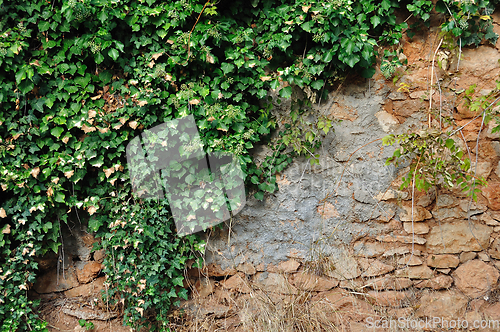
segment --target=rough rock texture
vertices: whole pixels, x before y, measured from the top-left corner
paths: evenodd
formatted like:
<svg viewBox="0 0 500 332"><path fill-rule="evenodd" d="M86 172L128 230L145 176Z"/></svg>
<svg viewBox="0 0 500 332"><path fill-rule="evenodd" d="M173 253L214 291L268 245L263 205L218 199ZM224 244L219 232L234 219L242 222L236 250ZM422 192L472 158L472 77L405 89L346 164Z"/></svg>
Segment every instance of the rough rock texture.
<svg viewBox="0 0 500 332"><path fill-rule="evenodd" d="M488 292L494 289L497 285L498 279L500 275L497 269L480 260L471 260L459 266L453 274L455 284L459 290L469 297L474 298L485 295Z"/></svg>
<svg viewBox="0 0 500 332"><path fill-rule="evenodd" d="M432 227L430 232L427 237L426 249L431 253L459 253L463 251L479 251L489 246L489 239L492 232L491 227L475 222L468 223L467 221L454 221L456 222L445 223L438 225Z"/></svg>
<svg viewBox="0 0 500 332"><path fill-rule="evenodd" d="M416 312L416 317L441 317L448 320L461 318L465 312L468 300L466 296L454 291L433 291L423 295L420 301L420 306Z"/></svg>

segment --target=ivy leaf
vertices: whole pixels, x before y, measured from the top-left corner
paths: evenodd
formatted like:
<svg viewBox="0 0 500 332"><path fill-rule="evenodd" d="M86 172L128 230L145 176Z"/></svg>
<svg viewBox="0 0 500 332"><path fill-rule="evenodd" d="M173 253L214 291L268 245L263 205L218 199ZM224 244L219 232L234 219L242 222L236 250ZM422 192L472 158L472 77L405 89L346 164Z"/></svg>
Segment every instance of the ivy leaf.
<svg viewBox="0 0 500 332"><path fill-rule="evenodd" d="M381 21L379 16L372 16L370 20L373 26L373 28L377 27L380 23Z"/></svg>
<svg viewBox="0 0 500 332"><path fill-rule="evenodd" d="M233 71L235 67L233 64L227 63L225 62L221 64L221 68L225 75L226 74L227 74Z"/></svg>
<svg viewBox="0 0 500 332"><path fill-rule="evenodd" d="M57 138L59 138L63 132L65 130L61 127L56 127L51 130L51 134Z"/></svg>
<svg viewBox="0 0 500 332"><path fill-rule="evenodd" d="M285 98L290 98L292 94L292 88L293 87L290 86L282 88L279 92L280 97Z"/></svg>
<svg viewBox="0 0 500 332"><path fill-rule="evenodd" d="M50 21L41 21L38 25L39 31L42 32L47 31L49 29L50 25Z"/></svg>
<svg viewBox="0 0 500 332"><path fill-rule="evenodd" d="M95 232L99 231L98 230L102 225L102 221L96 218L91 218L88 222L88 226L91 231Z"/></svg>
<svg viewBox="0 0 500 332"><path fill-rule="evenodd" d="M259 191L255 193L254 196L257 200L263 200L264 196L264 192L263 191Z"/></svg>
<svg viewBox="0 0 500 332"><path fill-rule="evenodd" d="M112 48L108 51L108 54L112 59L116 61L117 60L119 56L119 52L116 49Z"/></svg>
<svg viewBox="0 0 500 332"><path fill-rule="evenodd" d="M316 80L311 83L311 87L316 90L320 90L323 86L324 85L324 81L322 80Z"/></svg>
<svg viewBox="0 0 500 332"><path fill-rule="evenodd" d="M64 193L60 192L57 192L55 195L54 200L57 202L61 203L65 203L65 197Z"/></svg>
<svg viewBox="0 0 500 332"><path fill-rule="evenodd" d="M95 54L95 62L98 64L102 63L104 59L104 56L99 52Z"/></svg>

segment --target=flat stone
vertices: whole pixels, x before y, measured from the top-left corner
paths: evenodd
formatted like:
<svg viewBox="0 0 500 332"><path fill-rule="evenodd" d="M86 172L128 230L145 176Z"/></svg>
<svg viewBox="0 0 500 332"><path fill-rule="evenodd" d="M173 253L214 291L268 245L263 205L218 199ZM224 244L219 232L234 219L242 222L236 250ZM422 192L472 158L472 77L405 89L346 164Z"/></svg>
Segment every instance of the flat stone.
<svg viewBox="0 0 500 332"><path fill-rule="evenodd" d="M339 282L339 287L345 289L349 289L357 291L361 291L366 285L366 279L359 277L359 278L347 280L343 280Z"/></svg>
<svg viewBox="0 0 500 332"><path fill-rule="evenodd" d="M484 252L479 252L478 254L478 258L483 261L486 262L490 262L490 259L488 255Z"/></svg>
<svg viewBox="0 0 500 332"><path fill-rule="evenodd" d="M94 296L100 296L100 292L104 287L104 283L107 277L103 276L98 278L87 284L81 285L74 288L68 290L64 292L64 295L69 298L83 296L81 297Z"/></svg>
<svg viewBox="0 0 500 332"><path fill-rule="evenodd" d="M83 284L87 283L91 281L95 278L96 278L102 268L102 264L94 261L90 261L92 262L77 262L76 267L76 273L78 281Z"/></svg>
<svg viewBox="0 0 500 332"><path fill-rule="evenodd" d="M500 210L500 183L496 182L490 181L486 187L482 187L482 194L487 198L488 202L488 207L493 210L497 210L496 211Z"/></svg>
<svg viewBox="0 0 500 332"><path fill-rule="evenodd" d="M291 259L283 262L280 262L277 267L277 272L281 272L288 273L296 272L300 265L300 263L295 260ZM269 271L272 272L274 271Z"/></svg>
<svg viewBox="0 0 500 332"><path fill-rule="evenodd" d="M202 274L209 277L220 277L231 276L237 273L237 271L235 268L229 267L223 270L220 265L214 264L216 263L212 263L207 265L202 268Z"/></svg>
<svg viewBox="0 0 500 332"><path fill-rule="evenodd" d="M455 197L451 195L443 194L441 194L437 196L436 205L437 208L447 208L452 207L457 205L457 201Z"/></svg>
<svg viewBox="0 0 500 332"><path fill-rule="evenodd" d="M221 284L223 288L233 290L240 293L250 293L252 290L246 277L245 273L241 272L237 273L221 283Z"/></svg>
<svg viewBox="0 0 500 332"><path fill-rule="evenodd" d="M474 234L470 230L468 221L457 221L434 226L432 227L430 232L427 236L426 249L431 253L459 253L463 251L479 251L489 246L489 240L492 230L489 226L473 222L470 225Z"/></svg>
<svg viewBox="0 0 500 332"><path fill-rule="evenodd" d="M395 272L395 276L398 277L403 277L413 279L429 279L433 277L434 276L433 272L428 266L424 265L419 265L421 266L409 266L403 269L397 270Z"/></svg>
<svg viewBox="0 0 500 332"><path fill-rule="evenodd" d="M423 261L418 257L414 255L408 255L399 259L397 263L399 265L417 266L423 264Z"/></svg>
<svg viewBox="0 0 500 332"><path fill-rule="evenodd" d="M460 262L459 258L453 255L448 254L440 255L432 254L427 257L427 265L431 267L440 268L454 268L458 266Z"/></svg>
<svg viewBox="0 0 500 332"><path fill-rule="evenodd" d="M476 252L462 252L459 259L460 261L460 263L464 263L475 258L476 258L477 254Z"/></svg>
<svg viewBox="0 0 500 332"><path fill-rule="evenodd" d="M376 242L371 242L359 241L354 244L353 248L354 254L357 256L368 257L375 257L380 255L384 253L388 248L388 244L384 243Z"/></svg>
<svg viewBox="0 0 500 332"><path fill-rule="evenodd" d="M467 217L460 207L442 208L437 208L437 207L433 209L432 214L435 219L439 220L454 219L459 219Z"/></svg>
<svg viewBox="0 0 500 332"><path fill-rule="evenodd" d="M381 275L385 274L394 270L394 267L390 265L384 263L378 260L373 261L370 266L363 272L361 276L364 277L372 277Z"/></svg>
<svg viewBox="0 0 500 332"><path fill-rule="evenodd" d="M497 303L485 305L481 310L484 315L485 319L498 321L499 319L500 321L500 302L497 302ZM498 324L496 327L498 331Z"/></svg>
<svg viewBox="0 0 500 332"><path fill-rule="evenodd" d="M105 249L101 249L96 251L93 253L94 262L95 261L99 263L103 263L104 260L106 256L106 252Z"/></svg>
<svg viewBox="0 0 500 332"><path fill-rule="evenodd" d="M500 222L499 222L492 217L489 213L483 213L480 218L480 220L484 222L486 225L495 227L500 226Z"/></svg>
<svg viewBox="0 0 500 332"><path fill-rule="evenodd" d="M415 314L418 317L440 317L448 320L462 318L465 312L468 300L467 297L455 291L449 290L444 291L434 291L425 293L420 300L420 305Z"/></svg>
<svg viewBox="0 0 500 332"><path fill-rule="evenodd" d="M414 233L419 235L426 234L428 233L430 229L428 225L425 223L414 222L412 226L412 222L403 222L403 227L406 232L410 234Z"/></svg>
<svg viewBox="0 0 500 332"><path fill-rule="evenodd" d="M246 263L239 264L237 268L237 271L242 272L248 275L253 275L257 272L255 268L252 263L244 262Z"/></svg>
<svg viewBox="0 0 500 332"><path fill-rule="evenodd" d="M416 236L412 236L392 235L384 235L380 236L377 236L377 240L384 242L398 242L410 244L412 243L419 244L425 244L427 240L424 238Z"/></svg>
<svg viewBox="0 0 500 332"><path fill-rule="evenodd" d="M493 258L498 259L500 259L500 238L496 238L491 245L490 249L488 251L489 255Z"/></svg>
<svg viewBox="0 0 500 332"><path fill-rule="evenodd" d="M496 287L500 275L497 269L480 260L475 259L467 262L461 265L454 271L453 276L456 287L463 293L469 297L474 298L482 296Z"/></svg>
<svg viewBox="0 0 500 332"><path fill-rule="evenodd" d="M387 307L402 307L409 302L410 298L410 292L400 291L389 290L387 291L370 291L367 293L368 299L376 305Z"/></svg>
<svg viewBox="0 0 500 332"><path fill-rule="evenodd" d="M324 273L328 276L340 280L352 279L356 278L361 275L361 272L358 264L355 258L349 255L345 256L346 257L336 258L330 257L330 262L333 269L329 269Z"/></svg>
<svg viewBox="0 0 500 332"><path fill-rule="evenodd" d="M388 257L398 255L403 255L410 252L410 249L405 247L399 247L387 251L383 253L383 257Z"/></svg>
<svg viewBox="0 0 500 332"><path fill-rule="evenodd" d="M436 271L437 271L444 274L449 274L451 270L450 268L447 268L443 269L436 269Z"/></svg>
<svg viewBox="0 0 500 332"><path fill-rule="evenodd" d="M488 179L489 176L493 168L491 162L487 161L481 161L477 163L476 176L480 177L484 177L484 179ZM471 171L474 172L475 168L475 162L471 162Z"/></svg>
<svg viewBox="0 0 500 332"><path fill-rule="evenodd" d="M290 284L286 278L281 274L276 273L258 272L253 277L254 284L260 288L264 291L282 294L297 294L298 292L296 288Z"/></svg>
<svg viewBox="0 0 500 332"><path fill-rule="evenodd" d="M391 276L387 276L385 277L380 277L372 281L367 283L366 286L376 290L399 290L408 288L413 285L413 281L408 278L399 278Z"/></svg>
<svg viewBox="0 0 500 332"><path fill-rule="evenodd" d="M415 283L415 287L418 288L431 288L435 290L446 289L450 288L452 286L453 282L453 278L449 276L445 275L441 275L436 277L418 282L419 283Z"/></svg>
<svg viewBox="0 0 500 332"><path fill-rule="evenodd" d="M330 291L318 293L316 296L311 299L312 308L311 311L313 315L320 315L335 323L342 322L347 320L360 322L365 320L369 317L373 317L377 316L376 313L370 304L351 295L345 291L340 289L336 289Z"/></svg>
<svg viewBox="0 0 500 332"><path fill-rule="evenodd" d="M212 280L208 278L202 278L197 280L194 286L193 294L197 297L200 298L205 298L213 292L214 292L215 286L215 282Z"/></svg>
<svg viewBox="0 0 500 332"><path fill-rule="evenodd" d="M414 222L423 221L432 218L432 214L425 208L419 205L415 205L413 208L413 220ZM401 221L405 222L412 221L412 210L411 206L408 206L404 205L403 207L403 211L401 212L399 216Z"/></svg>
<svg viewBox="0 0 500 332"><path fill-rule="evenodd" d="M338 286L339 282L337 279L318 276L314 274L305 272L297 272L291 277L290 282L297 288L301 290L308 291L315 291L320 292L329 290Z"/></svg>

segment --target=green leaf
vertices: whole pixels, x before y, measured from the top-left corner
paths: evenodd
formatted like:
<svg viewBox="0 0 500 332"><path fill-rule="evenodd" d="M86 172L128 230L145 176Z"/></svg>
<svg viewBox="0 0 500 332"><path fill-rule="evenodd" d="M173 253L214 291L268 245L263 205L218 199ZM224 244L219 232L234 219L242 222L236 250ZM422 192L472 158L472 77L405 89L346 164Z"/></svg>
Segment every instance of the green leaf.
<svg viewBox="0 0 500 332"><path fill-rule="evenodd" d="M254 196L257 200L263 200L264 196L264 192L263 191L259 191L255 193Z"/></svg>
<svg viewBox="0 0 500 332"><path fill-rule="evenodd" d="M290 98L292 94L292 88L293 87L290 86L282 88L279 92L280 97L285 98Z"/></svg>
<svg viewBox="0 0 500 332"><path fill-rule="evenodd" d="M119 55L119 54L118 50L117 50L113 48L111 48L108 52L108 54L112 59L116 61L118 59Z"/></svg>
<svg viewBox="0 0 500 332"><path fill-rule="evenodd" d="M50 222L48 222L44 224L43 225L42 227L44 232L47 233L49 229L52 229L52 223Z"/></svg>
<svg viewBox="0 0 500 332"><path fill-rule="evenodd" d="M108 16L107 11L104 7L103 10L99 13L98 18L101 22L102 23L103 23L107 20Z"/></svg>
<svg viewBox="0 0 500 332"><path fill-rule="evenodd" d="M311 87L316 90L320 90L324 85L324 81L322 80L316 80L311 83Z"/></svg>
<svg viewBox="0 0 500 332"><path fill-rule="evenodd" d="M224 63L221 64L221 68L225 75L233 71L235 67L233 64L224 62Z"/></svg>
<svg viewBox="0 0 500 332"><path fill-rule="evenodd" d="M42 32L46 31L48 30L50 26L50 22L48 21L41 21L38 25L39 31Z"/></svg>
<svg viewBox="0 0 500 332"><path fill-rule="evenodd" d="M373 28L377 27L380 23L381 22L380 17L376 16L372 16L370 20L373 26Z"/></svg>
<svg viewBox="0 0 500 332"><path fill-rule="evenodd" d="M56 127L51 130L51 134L57 138L59 138L64 131L65 130L61 127Z"/></svg>
<svg viewBox="0 0 500 332"><path fill-rule="evenodd" d="M98 64L102 63L104 59L104 56L99 52L95 54L95 62Z"/></svg>
<svg viewBox="0 0 500 332"><path fill-rule="evenodd" d="M97 232L98 230L102 225L102 221L96 218L91 218L88 222L88 228L93 232Z"/></svg>
<svg viewBox="0 0 500 332"><path fill-rule="evenodd" d="M65 203L65 197L64 193L60 192L59 192L55 193L54 201L55 200L57 202L61 203Z"/></svg>

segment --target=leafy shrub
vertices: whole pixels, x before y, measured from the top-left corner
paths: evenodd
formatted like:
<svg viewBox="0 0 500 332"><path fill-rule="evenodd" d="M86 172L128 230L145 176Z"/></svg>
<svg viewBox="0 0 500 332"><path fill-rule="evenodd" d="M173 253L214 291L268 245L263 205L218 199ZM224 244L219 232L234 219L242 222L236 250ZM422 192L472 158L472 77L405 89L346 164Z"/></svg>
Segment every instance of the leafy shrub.
<svg viewBox="0 0 500 332"><path fill-rule="evenodd" d="M249 154L255 143L269 143L270 132L277 126L268 108L262 105L272 88L283 98L292 97L292 87L310 87L320 99L331 81L342 72L355 69L367 77L373 75L378 46L397 44L407 26L397 22L395 12L401 5L397 0L366 0L296 1L272 0L233 1L223 5L200 1L114 0L0 1L0 181L1 189L0 217L4 223L0 237L0 319L1 331L44 330L46 324L38 322L32 308L36 304L27 299L27 289L34 283L37 265L33 258L59 249L61 223L78 220L100 235L101 245L115 252L106 262L106 271L127 303L125 323L135 326L144 321L144 311L155 307L158 321L165 322L168 306L178 297L185 297L180 273L186 260L203 247L195 235L180 239L174 236L169 210L165 203L136 200L132 195L125 154L127 143L144 130L169 120L190 114L194 116L207 152L223 150L236 155L250 185L255 185L257 198L277 189L273 174L283 170L292 160L284 153L286 145L304 141L305 145L295 145L297 153L314 152L319 131L296 132L292 126L266 161L257 167ZM419 1L411 1L410 10L425 18L430 9ZM319 129L330 129L332 119L320 119Z"/></svg>

